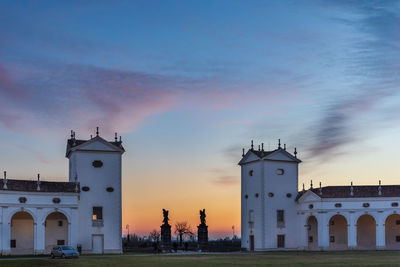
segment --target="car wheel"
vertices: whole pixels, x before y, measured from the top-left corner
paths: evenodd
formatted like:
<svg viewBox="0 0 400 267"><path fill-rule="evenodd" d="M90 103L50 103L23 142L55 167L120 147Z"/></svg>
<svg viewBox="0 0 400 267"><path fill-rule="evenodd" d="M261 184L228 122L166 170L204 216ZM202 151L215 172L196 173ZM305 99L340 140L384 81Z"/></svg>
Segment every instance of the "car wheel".
<svg viewBox="0 0 400 267"><path fill-rule="evenodd" d="M65 259L66 258L65 254L62 254L61 258Z"/></svg>
<svg viewBox="0 0 400 267"><path fill-rule="evenodd" d="M51 253L51 258L54 259L55 257L53 253Z"/></svg>

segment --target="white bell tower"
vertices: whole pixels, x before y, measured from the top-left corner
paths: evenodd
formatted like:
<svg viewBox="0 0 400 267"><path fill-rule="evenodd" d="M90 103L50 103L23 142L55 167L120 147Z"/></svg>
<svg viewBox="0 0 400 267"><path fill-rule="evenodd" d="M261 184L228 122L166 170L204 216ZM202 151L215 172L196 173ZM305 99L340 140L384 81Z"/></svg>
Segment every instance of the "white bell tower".
<svg viewBox="0 0 400 267"><path fill-rule="evenodd" d="M277 149L270 151L264 151L263 143L256 151L252 142L251 147L247 152L243 149L242 160L238 163L241 167L241 220L242 248L249 250L285 249L297 247L296 218L296 204L295 199L298 193L298 165L301 161L297 157L297 152L295 148L294 156L286 151L286 145L282 148L280 142Z"/></svg>
<svg viewBox="0 0 400 267"><path fill-rule="evenodd" d="M110 142L99 136L98 127L95 136L88 140L79 140L75 138L75 133L71 130L71 137L67 143L67 149L66 156L69 160L69 178L70 182L79 182L80 188L80 198L79 207L77 212L79 225L78 242L82 248L82 253L122 253L122 231L121 186L121 173L122 155L125 151L122 145L121 137L117 140L117 134L115 134L115 140Z"/></svg>

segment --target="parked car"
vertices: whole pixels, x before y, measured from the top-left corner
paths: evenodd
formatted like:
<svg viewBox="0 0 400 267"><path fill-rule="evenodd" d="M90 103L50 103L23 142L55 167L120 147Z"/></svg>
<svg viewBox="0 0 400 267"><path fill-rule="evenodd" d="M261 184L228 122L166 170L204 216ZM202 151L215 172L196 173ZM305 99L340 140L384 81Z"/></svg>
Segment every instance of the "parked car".
<svg viewBox="0 0 400 267"><path fill-rule="evenodd" d="M61 246L54 246L52 249L51 254L51 258L59 257L64 258L68 258L79 257L79 253L73 247L69 246L59 245Z"/></svg>

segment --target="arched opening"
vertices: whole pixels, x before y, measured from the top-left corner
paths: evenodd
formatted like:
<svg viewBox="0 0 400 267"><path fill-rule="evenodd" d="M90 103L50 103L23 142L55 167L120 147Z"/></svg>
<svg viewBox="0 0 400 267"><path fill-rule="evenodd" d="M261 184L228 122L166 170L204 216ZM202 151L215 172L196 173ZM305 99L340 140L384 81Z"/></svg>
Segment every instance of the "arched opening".
<svg viewBox="0 0 400 267"><path fill-rule="evenodd" d="M386 218L385 225L385 235L386 249L400 250L400 215L398 214L392 214Z"/></svg>
<svg viewBox="0 0 400 267"><path fill-rule="evenodd" d="M346 218L342 215L337 214L337 215L332 216L329 222L329 248L333 250L343 250L347 249L348 245L347 239L348 237L347 230L348 232L347 226L348 226Z"/></svg>
<svg viewBox="0 0 400 267"><path fill-rule="evenodd" d="M308 249L311 250L317 250L318 248L318 222L315 216L310 216L307 220L307 231L308 245Z"/></svg>
<svg viewBox="0 0 400 267"><path fill-rule="evenodd" d="M11 233L10 237L10 242L11 254L34 254L34 220L32 216L27 212L20 211L14 214L11 219L10 224L10 229Z"/></svg>
<svg viewBox="0 0 400 267"><path fill-rule="evenodd" d="M370 215L366 214L361 216L360 216L357 221L357 245L358 249L376 249L376 222L374 218Z"/></svg>
<svg viewBox="0 0 400 267"><path fill-rule="evenodd" d="M63 214L59 212L53 212L46 217L45 224L45 249L49 254L53 246L58 245L68 245L68 221L67 217Z"/></svg>

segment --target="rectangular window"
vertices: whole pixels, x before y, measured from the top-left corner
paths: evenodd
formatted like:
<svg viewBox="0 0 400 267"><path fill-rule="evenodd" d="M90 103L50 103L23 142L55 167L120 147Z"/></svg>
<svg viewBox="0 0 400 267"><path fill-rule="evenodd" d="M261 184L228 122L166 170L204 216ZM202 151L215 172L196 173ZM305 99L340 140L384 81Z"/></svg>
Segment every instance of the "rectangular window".
<svg viewBox="0 0 400 267"><path fill-rule="evenodd" d="M400 220L396 220L396 225L400 225Z"/></svg>
<svg viewBox="0 0 400 267"><path fill-rule="evenodd" d="M313 236L309 236L309 238L308 242L311 243L313 242Z"/></svg>
<svg viewBox="0 0 400 267"><path fill-rule="evenodd" d="M335 236L330 236L330 242L333 243L335 242Z"/></svg>
<svg viewBox="0 0 400 267"><path fill-rule="evenodd" d="M15 240L10 240L10 247L12 248L16 248L16 240L14 239Z"/></svg>
<svg viewBox="0 0 400 267"><path fill-rule="evenodd" d="M277 247L280 248L284 248L285 246L285 235L277 235Z"/></svg>
<svg viewBox="0 0 400 267"><path fill-rule="evenodd" d="M396 242L400 242L400 236L396 236Z"/></svg>
<svg viewBox="0 0 400 267"><path fill-rule="evenodd" d="M277 222L279 223L283 223L284 221L284 210L277 210Z"/></svg>
<svg viewBox="0 0 400 267"><path fill-rule="evenodd" d="M61 227L63 226L63 221L59 220L61 221L58 221L58 226Z"/></svg>
<svg viewBox="0 0 400 267"><path fill-rule="evenodd" d="M65 245L65 240L57 240L57 245Z"/></svg>
<svg viewBox="0 0 400 267"><path fill-rule="evenodd" d="M93 221L101 220L103 219L102 212L102 207L93 207L93 211L92 218Z"/></svg>

